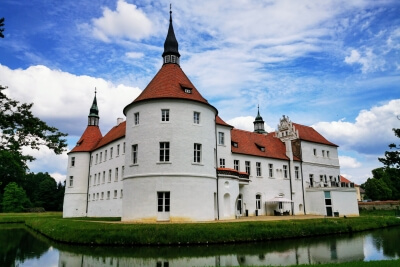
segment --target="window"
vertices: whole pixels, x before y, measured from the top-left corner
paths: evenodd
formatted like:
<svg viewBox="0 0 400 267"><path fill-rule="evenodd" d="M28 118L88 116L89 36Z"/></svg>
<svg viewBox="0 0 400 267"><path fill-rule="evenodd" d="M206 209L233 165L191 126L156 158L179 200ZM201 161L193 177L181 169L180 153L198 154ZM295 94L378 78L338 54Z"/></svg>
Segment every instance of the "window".
<svg viewBox="0 0 400 267"><path fill-rule="evenodd" d="M139 112L135 113L134 114L134 125L139 125Z"/></svg>
<svg viewBox="0 0 400 267"><path fill-rule="evenodd" d="M328 159L330 157L329 152L330 151L326 151Z"/></svg>
<svg viewBox="0 0 400 267"><path fill-rule="evenodd" d="M103 201L104 197L104 192L101 192L101 198Z"/></svg>
<svg viewBox="0 0 400 267"><path fill-rule="evenodd" d="M90 175L89 178L89 186L93 185L92 184L92 175Z"/></svg>
<svg viewBox="0 0 400 267"><path fill-rule="evenodd" d="M218 135L218 144L220 145L224 145L224 132L219 132Z"/></svg>
<svg viewBox="0 0 400 267"><path fill-rule="evenodd" d="M92 166L93 158L93 156L91 156L90 161L90 166Z"/></svg>
<svg viewBox="0 0 400 267"><path fill-rule="evenodd" d="M322 156L325 157L325 150L322 150Z"/></svg>
<svg viewBox="0 0 400 267"><path fill-rule="evenodd" d="M70 176L69 179L69 187L73 187L73 176Z"/></svg>
<svg viewBox="0 0 400 267"><path fill-rule="evenodd" d="M114 158L113 157L113 147L111 147L110 150L110 159Z"/></svg>
<svg viewBox="0 0 400 267"><path fill-rule="evenodd" d="M250 170L251 172L250 165L250 161L245 161L245 169L246 173L250 175Z"/></svg>
<svg viewBox="0 0 400 267"><path fill-rule="evenodd" d="M111 182L112 171L113 170L109 169L108 182Z"/></svg>
<svg viewBox="0 0 400 267"><path fill-rule="evenodd" d="M121 189L120 194L120 198L124 197L123 196L123 189Z"/></svg>
<svg viewBox="0 0 400 267"><path fill-rule="evenodd" d="M318 155L317 154L316 149L314 147L313 152L314 156Z"/></svg>
<svg viewBox="0 0 400 267"><path fill-rule="evenodd" d="M97 183L97 174L95 174L94 177L94 185L98 184Z"/></svg>
<svg viewBox="0 0 400 267"><path fill-rule="evenodd" d="M196 124L200 124L200 113L198 112L194 112L193 115L193 119L194 119L193 123Z"/></svg>
<svg viewBox="0 0 400 267"><path fill-rule="evenodd" d="M120 144L118 144L117 147L117 156L119 156L120 152Z"/></svg>
<svg viewBox="0 0 400 267"><path fill-rule="evenodd" d="M220 158L219 162L220 168L225 168L225 159L224 158Z"/></svg>
<svg viewBox="0 0 400 267"><path fill-rule="evenodd" d="M201 163L201 144L199 144L195 143L194 146L194 162L197 163Z"/></svg>
<svg viewBox="0 0 400 267"><path fill-rule="evenodd" d="M161 121L164 122L168 122L169 120L169 109L162 109L161 112Z"/></svg>
<svg viewBox="0 0 400 267"><path fill-rule="evenodd" d="M234 160L234 169L237 171L239 171L239 160Z"/></svg>
<svg viewBox="0 0 400 267"><path fill-rule="evenodd" d="M162 162L169 162L170 160L170 146L169 142L160 142L160 144L159 149L160 147L159 154L159 161Z"/></svg>
<svg viewBox="0 0 400 267"><path fill-rule="evenodd" d="M313 174L310 174L309 177L310 183L310 187L314 187L313 186L314 181Z"/></svg>
<svg viewBox="0 0 400 267"><path fill-rule="evenodd" d="M323 182L323 175L320 175L320 182Z"/></svg>
<svg viewBox="0 0 400 267"><path fill-rule="evenodd" d="M118 168L115 168L115 181L118 181L118 170L119 172Z"/></svg>
<svg viewBox="0 0 400 267"><path fill-rule="evenodd" d="M261 209L261 196L262 195L258 194L256 196L256 208L257 210Z"/></svg>
<svg viewBox="0 0 400 267"><path fill-rule="evenodd" d="M138 162L138 145L136 144L134 145L132 145L132 153L131 160L132 164L137 164Z"/></svg>
<svg viewBox="0 0 400 267"><path fill-rule="evenodd" d="M103 171L102 183L105 183L105 171Z"/></svg>
<svg viewBox="0 0 400 267"><path fill-rule="evenodd" d="M103 153L101 151L100 153L100 162L99 160L100 164L102 161L102 157Z"/></svg>
<svg viewBox="0 0 400 267"><path fill-rule="evenodd" d="M99 171L98 175L97 184L100 185L100 179L101 181L100 173Z"/></svg>
<svg viewBox="0 0 400 267"><path fill-rule="evenodd" d="M169 212L170 210L170 192L157 192L158 204L158 212Z"/></svg>
<svg viewBox="0 0 400 267"><path fill-rule="evenodd" d="M99 163L98 162L98 154L96 154L96 160L95 164Z"/></svg>
<svg viewBox="0 0 400 267"><path fill-rule="evenodd" d="M269 177L272 178L273 176L273 164L268 164L269 168Z"/></svg>
<svg viewBox="0 0 400 267"><path fill-rule="evenodd" d="M71 160L71 167L74 167L75 165L75 157L72 157Z"/></svg>
<svg viewBox="0 0 400 267"><path fill-rule="evenodd" d="M125 142L123 142L123 154L125 154Z"/></svg>
<svg viewBox="0 0 400 267"><path fill-rule="evenodd" d="M256 168L257 176L260 177L262 175L261 170L261 162L256 162Z"/></svg>
<svg viewBox="0 0 400 267"><path fill-rule="evenodd" d="M117 190L114 190L114 198L117 198Z"/></svg>
<svg viewBox="0 0 400 267"><path fill-rule="evenodd" d="M299 179L299 167L297 166L295 166L295 179Z"/></svg>
<svg viewBox="0 0 400 267"><path fill-rule="evenodd" d="M110 199L110 191L107 191L107 199Z"/></svg>
<svg viewBox="0 0 400 267"><path fill-rule="evenodd" d="M287 165L283 165L283 170L284 178L288 178L288 166Z"/></svg>
<svg viewBox="0 0 400 267"><path fill-rule="evenodd" d="M121 175L121 179L123 179L124 175L124 168L125 170L124 166L122 166L122 170L120 171L122 171Z"/></svg>
<svg viewBox="0 0 400 267"><path fill-rule="evenodd" d="M99 193L97 193L96 196L97 196L96 198L98 201L99 197Z"/></svg>
<svg viewBox="0 0 400 267"><path fill-rule="evenodd" d="M107 150L105 150L104 159L105 162L107 159Z"/></svg>

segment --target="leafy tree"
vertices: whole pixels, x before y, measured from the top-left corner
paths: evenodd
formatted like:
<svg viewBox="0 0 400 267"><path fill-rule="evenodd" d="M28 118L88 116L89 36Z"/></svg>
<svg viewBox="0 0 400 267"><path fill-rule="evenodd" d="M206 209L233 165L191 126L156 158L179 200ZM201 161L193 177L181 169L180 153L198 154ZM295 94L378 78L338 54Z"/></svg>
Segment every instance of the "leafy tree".
<svg viewBox="0 0 400 267"><path fill-rule="evenodd" d="M384 181L380 179L370 178L368 178L364 185L363 185L366 192L367 197L373 200L387 200L391 199L392 195L392 191Z"/></svg>
<svg viewBox="0 0 400 267"><path fill-rule="evenodd" d="M386 151L385 153L385 157L383 158L379 158L377 159L385 165L386 166L384 167L400 169L400 145L397 146L397 145L393 143L389 145L390 151ZM400 138L400 128L398 129L393 129L394 132L396 137Z"/></svg>
<svg viewBox="0 0 400 267"><path fill-rule="evenodd" d="M19 186L14 182L11 182L5 187L4 192L2 204L4 213L5 212L20 212L25 210L23 209L31 206L30 202L26 195L25 191Z"/></svg>
<svg viewBox="0 0 400 267"><path fill-rule="evenodd" d="M4 18L0 18L0 38L4 38L4 33L3 35L4 29L4 20L5 20Z"/></svg>
<svg viewBox="0 0 400 267"><path fill-rule="evenodd" d="M31 109L33 104L20 103L7 97L3 92L6 87L0 86L0 173L1 177L5 177L2 185L0 185L0 191L11 181L19 183L28 169L27 162L35 159L31 156L22 154L22 147L29 147L38 150L45 145L57 154L60 154L66 150L67 145L66 141L63 137L67 136L66 134L59 132L57 128L47 125L44 121L33 115Z"/></svg>

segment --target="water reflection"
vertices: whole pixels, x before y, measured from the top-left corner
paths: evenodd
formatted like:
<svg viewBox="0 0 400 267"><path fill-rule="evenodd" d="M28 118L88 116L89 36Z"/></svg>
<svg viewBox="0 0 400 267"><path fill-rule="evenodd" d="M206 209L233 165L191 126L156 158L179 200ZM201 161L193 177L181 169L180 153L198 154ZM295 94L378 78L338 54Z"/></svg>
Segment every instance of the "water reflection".
<svg viewBox="0 0 400 267"><path fill-rule="evenodd" d="M399 258L400 248L396 243L400 236L400 227L379 230L367 233L361 233L350 236L335 236L245 244L183 247L134 247L130 248L114 247L93 247L71 246L55 243L27 231L23 227L16 228L0 225L0 266L59 266L63 267L82 266L88 267L95 266L201 266L283 265L328 263Z"/></svg>

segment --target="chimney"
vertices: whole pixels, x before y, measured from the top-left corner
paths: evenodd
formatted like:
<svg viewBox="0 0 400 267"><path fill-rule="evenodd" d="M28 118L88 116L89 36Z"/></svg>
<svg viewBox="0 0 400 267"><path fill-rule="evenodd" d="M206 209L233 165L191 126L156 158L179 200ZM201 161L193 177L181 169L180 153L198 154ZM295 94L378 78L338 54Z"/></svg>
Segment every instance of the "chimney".
<svg viewBox="0 0 400 267"><path fill-rule="evenodd" d="M124 121L124 119L122 118L117 118L117 125L118 125Z"/></svg>

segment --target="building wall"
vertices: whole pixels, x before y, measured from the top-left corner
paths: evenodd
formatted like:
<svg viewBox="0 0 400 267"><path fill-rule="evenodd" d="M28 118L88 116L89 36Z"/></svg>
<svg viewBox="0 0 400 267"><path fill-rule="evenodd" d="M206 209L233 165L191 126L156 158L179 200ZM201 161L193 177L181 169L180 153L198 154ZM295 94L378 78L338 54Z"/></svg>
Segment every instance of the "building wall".
<svg viewBox="0 0 400 267"><path fill-rule="evenodd" d="M199 102L175 99L170 100L155 100L136 103L127 108L126 136L127 156L125 160L125 176L123 182L124 191L122 220L161 220L157 215L157 192L170 192L171 198L171 206L170 219L195 220L211 220L215 219L214 210L214 193L216 193L216 131L215 122L216 110L210 106ZM160 161L160 142L169 142L169 161ZM194 144L201 144L201 162L194 162ZM161 109L169 109L169 122L161 121ZM132 145L138 145L137 163L132 162ZM200 124L194 123L193 112L200 112ZM135 125L135 113L139 113L140 123Z"/></svg>
<svg viewBox="0 0 400 267"><path fill-rule="evenodd" d="M63 213L63 217L82 217L86 216L87 193L89 168L90 154L89 152L75 152L68 155L67 175L65 191L64 200ZM74 166L72 166L72 160L74 157ZM71 177L73 177L72 181L71 185Z"/></svg>
<svg viewBox="0 0 400 267"><path fill-rule="evenodd" d="M123 169L125 161L125 157L124 148L125 138L121 138L106 145L92 152L92 162L90 170L89 185L89 189L88 216L93 217L121 217L122 213L122 207L123 189L122 185L123 175ZM116 168L118 168L118 176L116 179ZM109 176L111 170L111 180ZM111 148L113 152L111 157ZM101 162L100 159L100 154L101 156ZM95 176L96 178L96 184L95 181Z"/></svg>

